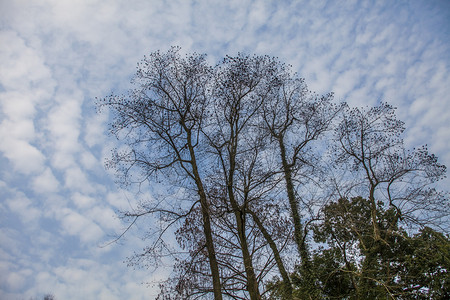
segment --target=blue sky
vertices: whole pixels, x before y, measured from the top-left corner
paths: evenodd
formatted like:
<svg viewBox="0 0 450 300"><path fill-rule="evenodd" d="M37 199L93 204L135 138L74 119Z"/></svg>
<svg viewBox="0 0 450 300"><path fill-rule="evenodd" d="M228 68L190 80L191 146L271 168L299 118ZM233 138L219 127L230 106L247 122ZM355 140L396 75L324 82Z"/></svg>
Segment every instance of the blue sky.
<svg viewBox="0 0 450 300"><path fill-rule="evenodd" d="M153 299L157 289L146 284L167 276L168 269L151 270L127 268L123 262L134 250L138 251L145 246L138 233L148 224L141 224L130 232L120 244L100 248L125 227L115 216L115 212L133 204L133 193L116 188L112 175L105 171L103 163L115 141L106 135L107 115L96 115L92 99L127 90L137 62L146 54L159 49L166 50L172 45L181 46L184 52L206 53L212 65L227 54L234 55L240 52L272 55L291 65L306 81L310 89L319 93L334 92L336 100L345 101L354 106L374 105L383 100L396 106L398 117L407 123L405 139L410 148L427 143L430 151L438 155L442 164L450 165L450 1L425 0L405 1L206 1L201 0L151 1L44 0L40 1L13 0L0 2L0 299L27 299L51 292L59 299Z"/></svg>

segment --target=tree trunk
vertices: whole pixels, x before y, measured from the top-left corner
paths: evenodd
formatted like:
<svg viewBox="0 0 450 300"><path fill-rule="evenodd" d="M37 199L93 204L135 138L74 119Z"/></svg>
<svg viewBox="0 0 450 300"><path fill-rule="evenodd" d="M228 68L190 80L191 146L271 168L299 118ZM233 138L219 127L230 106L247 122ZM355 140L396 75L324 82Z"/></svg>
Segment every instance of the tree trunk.
<svg viewBox="0 0 450 300"><path fill-rule="evenodd" d="M374 240L377 241L381 240L381 237L377 220L377 209L374 194L375 186L371 183L370 193L369 198L371 206L370 211L371 209L371 219L373 228Z"/></svg>
<svg viewBox="0 0 450 300"><path fill-rule="evenodd" d="M214 246L213 242L209 211L209 205L205 194L203 189L199 189L200 200L202 213L203 223L203 230L205 235L206 241L206 245L208 252L208 256L212 275L214 296L214 300L222 300L220 277Z"/></svg>
<svg viewBox="0 0 450 300"><path fill-rule="evenodd" d="M293 295L293 291L290 279L282 261L280 254L274 241L271 236L267 231L259 218L257 214L249 210L249 212L257 225L259 229L268 243L274 255L275 260L281 276L283 281L283 294L286 299L292 299Z"/></svg>
<svg viewBox="0 0 450 300"><path fill-rule="evenodd" d="M234 130L232 130L230 139L231 143L229 151L230 155L229 160L229 172L227 180L227 191L230 202L236 221L239 240L244 262L244 266L247 277L247 288L251 300L260 300L261 296L258 287L258 282L254 270L251 256L248 247L247 238L245 230L245 216L246 214L245 209L246 205L244 205L240 208L233 191L234 175L236 169L237 137Z"/></svg>
<svg viewBox="0 0 450 300"><path fill-rule="evenodd" d="M231 184L229 184L228 189L229 199L236 219L239 241L243 256L244 264L245 271L247 276L247 289L249 293L251 300L260 300L261 296L258 288L258 284L254 270L251 256L249 252L248 247L247 239L245 231L245 213L244 209L240 209L238 204L234 196L233 189Z"/></svg>
<svg viewBox="0 0 450 300"><path fill-rule="evenodd" d="M192 172L194 176L197 187L198 192L200 199L201 208L203 223L203 229L205 236L209 262L212 276L213 284L214 300L222 300L222 296L220 278L219 270L215 252L210 219L210 209L208 200L205 193L202 181L200 175L198 171L194 149L191 142L191 135L188 131L188 145L191 159L192 167Z"/></svg>
<svg viewBox="0 0 450 300"><path fill-rule="evenodd" d="M311 264L307 247L305 240L301 218L297 201L295 194L294 186L292 178L292 170L287 158L286 150L283 138L281 135L278 139L282 164L283 171L286 185L286 189L289 203L291 209L292 217L294 225L294 237L298 250L301 260L301 267L302 275L310 286L308 290L312 295L315 294L314 282L311 270Z"/></svg>

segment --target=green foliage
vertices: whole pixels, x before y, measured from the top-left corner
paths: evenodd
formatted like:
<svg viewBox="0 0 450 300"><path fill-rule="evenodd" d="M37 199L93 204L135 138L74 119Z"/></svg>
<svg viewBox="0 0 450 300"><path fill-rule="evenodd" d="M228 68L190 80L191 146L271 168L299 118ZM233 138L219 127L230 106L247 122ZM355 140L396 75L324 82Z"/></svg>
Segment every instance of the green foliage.
<svg viewBox="0 0 450 300"><path fill-rule="evenodd" d="M360 197L349 199L341 199L327 205L321 211L323 219L313 227L315 241L322 244L312 253L312 268L317 288L321 294L316 298L325 299L447 299L450 295L450 241L449 237L429 227L424 227L417 233L409 236L406 231L398 226L394 209L384 209L380 204L377 208L378 222L382 240L378 240L373 237L373 227L371 223L369 201ZM301 273L298 269L292 276L292 282L295 288L294 295L300 299L310 299L310 294L306 293L309 287L301 277ZM282 299L276 291L277 281L271 283L275 299Z"/></svg>
<svg viewBox="0 0 450 300"><path fill-rule="evenodd" d="M347 266L339 249L335 248L326 249L320 248L315 254L313 258L313 264L321 292L325 295L333 296L335 298L344 298L348 295L350 295L353 288L352 285L352 277L348 274L357 270L355 264L351 263Z"/></svg>
<svg viewBox="0 0 450 300"><path fill-rule="evenodd" d="M409 248L414 250L403 256L403 262L404 268L401 273L401 278L408 291L412 298L417 299L448 299L450 296L450 244L449 237L428 227L425 227L409 241Z"/></svg>

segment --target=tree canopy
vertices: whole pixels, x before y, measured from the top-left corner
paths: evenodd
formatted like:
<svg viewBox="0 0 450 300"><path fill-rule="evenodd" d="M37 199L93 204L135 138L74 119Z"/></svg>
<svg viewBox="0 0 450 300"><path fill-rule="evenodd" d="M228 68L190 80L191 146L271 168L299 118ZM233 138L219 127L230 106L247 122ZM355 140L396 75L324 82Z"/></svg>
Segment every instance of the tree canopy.
<svg viewBox="0 0 450 300"><path fill-rule="evenodd" d="M405 149L402 137L405 125L395 117L395 109L386 103L370 108L350 108L344 103L335 103L332 93L320 96L309 90L304 80L275 57L241 55L228 56L215 66L210 66L203 54L181 55L178 47L165 52L155 51L140 62L129 93L122 95L113 95L97 100L98 107L110 111L112 132L122 146L113 151L106 166L115 170L119 184L147 189L157 184L163 188L150 199L141 199L132 210L120 213L132 225L152 217L158 219L159 227L151 226L145 234L150 245L130 258L130 265L156 265L169 256L173 261L171 276L161 283L159 299L379 299L389 297L393 299L444 299L449 292L449 237L440 232L448 227L449 207L448 194L436 189L436 182L445 177L446 169L425 147ZM174 236L177 244L170 243Z"/></svg>

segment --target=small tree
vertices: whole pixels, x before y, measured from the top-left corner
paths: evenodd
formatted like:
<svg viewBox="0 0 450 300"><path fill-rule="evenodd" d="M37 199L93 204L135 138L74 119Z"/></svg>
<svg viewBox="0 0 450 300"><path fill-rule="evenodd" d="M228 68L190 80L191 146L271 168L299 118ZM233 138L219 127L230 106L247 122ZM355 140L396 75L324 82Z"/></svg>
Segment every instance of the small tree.
<svg viewBox="0 0 450 300"><path fill-rule="evenodd" d="M450 265L448 254L450 249L450 242L449 238L427 227L421 229L419 233L409 237L406 231L397 225L392 224L397 222L395 209L391 208L387 210L383 209L381 203L377 206L378 225L380 236L385 242L377 247L374 254L374 246L377 242L373 236L373 227L370 220L371 212L369 201L360 197L349 199L340 199L325 206L322 210L322 221L314 226L314 237L317 242L326 243L328 247L320 248L315 251L313 262L314 268L322 290L324 298L377 299L440 299L449 292L449 281L448 272Z"/></svg>

